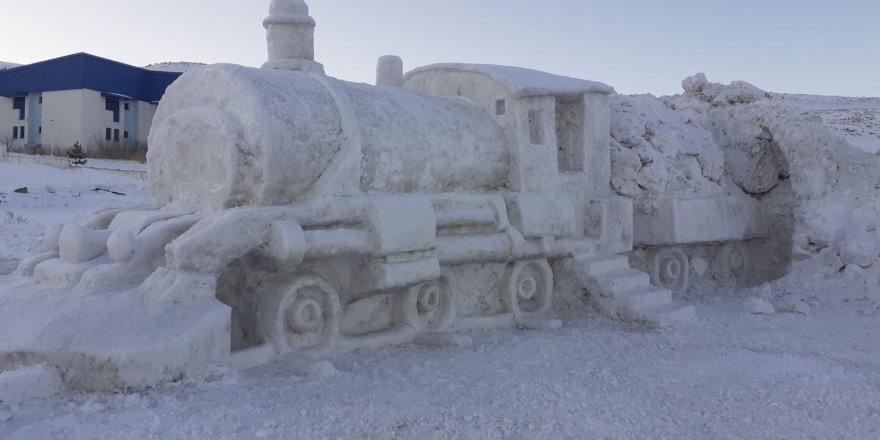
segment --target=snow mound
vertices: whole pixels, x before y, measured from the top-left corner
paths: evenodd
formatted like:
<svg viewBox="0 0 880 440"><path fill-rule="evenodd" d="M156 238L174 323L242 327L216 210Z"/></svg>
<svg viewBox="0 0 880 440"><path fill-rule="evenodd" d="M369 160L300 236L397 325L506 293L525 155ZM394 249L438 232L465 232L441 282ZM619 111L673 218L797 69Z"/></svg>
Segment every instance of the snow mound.
<svg viewBox="0 0 880 440"><path fill-rule="evenodd" d="M772 304L768 301L757 297L749 297L744 301L743 306L745 311L752 314L771 315L775 314L776 310Z"/></svg>
<svg viewBox="0 0 880 440"><path fill-rule="evenodd" d="M721 194L723 190L719 183L724 173L724 155L721 149L713 140L711 134L694 115L677 111L662 101L649 95L637 96L616 95L611 97L612 177L612 186L622 195L634 198L643 201L658 195L702 195Z"/></svg>
<svg viewBox="0 0 880 440"><path fill-rule="evenodd" d="M842 263L846 265L856 265L866 270L879 261L880 257L880 234L875 230L868 231L861 228L842 230L834 244Z"/></svg>
<svg viewBox="0 0 880 440"><path fill-rule="evenodd" d="M0 61L0 71L20 66L20 64L6 62Z"/></svg>
<svg viewBox="0 0 880 440"><path fill-rule="evenodd" d="M704 100L716 106L724 105L747 104L753 103L769 97L768 93L751 84L744 81L734 81L729 85L726 86L718 83L710 83L707 79L704 73L697 73L696 75L686 78L681 82L685 97L692 97Z"/></svg>
<svg viewBox="0 0 880 440"><path fill-rule="evenodd" d="M205 66L205 63L191 62L162 62L153 64L145 66L146 69L154 71L173 72L177 72L184 73L197 68Z"/></svg>

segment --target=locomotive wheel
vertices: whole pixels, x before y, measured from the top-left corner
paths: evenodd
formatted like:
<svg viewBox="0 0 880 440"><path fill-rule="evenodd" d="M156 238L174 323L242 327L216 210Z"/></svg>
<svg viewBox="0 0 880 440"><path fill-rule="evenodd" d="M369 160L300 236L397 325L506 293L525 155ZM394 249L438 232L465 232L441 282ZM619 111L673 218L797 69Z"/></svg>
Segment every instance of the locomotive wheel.
<svg viewBox="0 0 880 440"><path fill-rule="evenodd" d="M554 283L552 270L547 260L534 260L532 261L518 261L508 266L501 289L502 299L510 312L517 316L525 313L544 313L551 307Z"/></svg>
<svg viewBox="0 0 880 440"><path fill-rule="evenodd" d="M333 346L339 334L339 323L341 315L341 307L336 289L318 276L301 276L294 279L292 283L278 285L263 298L260 308L259 316L262 335L266 341L271 342L279 352L301 349L313 349L328 348Z"/></svg>
<svg viewBox="0 0 880 440"><path fill-rule="evenodd" d="M744 242L731 242L726 244L722 248L720 262L725 273L734 278L741 278L747 275L750 268L750 263L748 249Z"/></svg>
<svg viewBox="0 0 880 440"><path fill-rule="evenodd" d="M416 314L419 324L422 329L433 331L442 331L448 329L454 321L456 314L454 294L449 289L445 289L442 283L434 281L421 284L413 288L411 294L414 304Z"/></svg>
<svg viewBox="0 0 880 440"><path fill-rule="evenodd" d="M651 271L651 275L652 281L656 286L665 288L677 293L681 293L687 290L689 285L690 269L690 264L687 256L681 249L667 249L661 251L654 256Z"/></svg>

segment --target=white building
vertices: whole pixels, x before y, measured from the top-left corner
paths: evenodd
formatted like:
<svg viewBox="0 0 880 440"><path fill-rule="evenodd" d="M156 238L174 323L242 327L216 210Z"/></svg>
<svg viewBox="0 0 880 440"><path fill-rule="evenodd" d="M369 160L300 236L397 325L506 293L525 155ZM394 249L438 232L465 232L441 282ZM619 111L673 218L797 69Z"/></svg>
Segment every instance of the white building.
<svg viewBox="0 0 880 440"><path fill-rule="evenodd" d="M16 145L29 147L68 148L79 142L86 150L104 142L133 145L146 143L156 106L169 85L181 75L176 72L161 72L144 69L83 53L79 53L59 58L0 71L0 140L11 136Z"/></svg>

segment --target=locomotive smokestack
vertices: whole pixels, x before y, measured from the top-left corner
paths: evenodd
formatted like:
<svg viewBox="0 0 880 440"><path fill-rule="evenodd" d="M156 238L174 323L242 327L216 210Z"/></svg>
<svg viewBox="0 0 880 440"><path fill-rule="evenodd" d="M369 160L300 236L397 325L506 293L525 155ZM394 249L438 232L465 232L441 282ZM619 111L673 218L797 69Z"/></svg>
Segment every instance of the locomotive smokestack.
<svg viewBox="0 0 880 440"><path fill-rule="evenodd" d="M269 9L269 16L264 20L263 24L267 31L268 60L262 67L268 69L299 71L310 73L324 74L323 65L314 60L314 29L317 23L309 14L308 5L302 0L272 0Z"/></svg>
<svg viewBox="0 0 880 440"><path fill-rule="evenodd" d="M401 58L393 55L387 55L379 58L377 65L377 74L376 85L381 85L399 87L403 86L403 63Z"/></svg>

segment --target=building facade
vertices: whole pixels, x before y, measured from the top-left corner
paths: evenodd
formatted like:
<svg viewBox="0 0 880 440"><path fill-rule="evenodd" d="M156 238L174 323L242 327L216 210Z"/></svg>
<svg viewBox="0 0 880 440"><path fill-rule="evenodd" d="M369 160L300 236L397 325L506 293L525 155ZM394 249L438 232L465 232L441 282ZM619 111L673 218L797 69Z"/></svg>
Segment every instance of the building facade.
<svg viewBox="0 0 880 440"><path fill-rule="evenodd" d="M82 53L0 71L0 140L11 140L17 146L67 149L77 142L88 150L103 144L134 145L146 144L153 116L159 101L169 85L182 74L175 72L153 71Z"/></svg>

